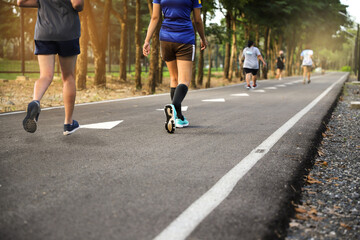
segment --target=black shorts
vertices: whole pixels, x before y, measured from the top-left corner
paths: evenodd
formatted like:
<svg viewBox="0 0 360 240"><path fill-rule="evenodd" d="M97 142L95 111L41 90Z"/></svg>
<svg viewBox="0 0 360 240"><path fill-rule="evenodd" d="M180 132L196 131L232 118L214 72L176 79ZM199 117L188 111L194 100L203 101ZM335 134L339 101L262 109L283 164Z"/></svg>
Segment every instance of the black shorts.
<svg viewBox="0 0 360 240"><path fill-rule="evenodd" d="M307 69L307 71L311 72L312 70L312 65L302 65L304 66L302 67Z"/></svg>
<svg viewBox="0 0 360 240"><path fill-rule="evenodd" d="M277 66L277 69L280 69L282 71L284 68L284 66Z"/></svg>
<svg viewBox="0 0 360 240"><path fill-rule="evenodd" d="M255 76L256 74L257 76L258 69L254 69L244 68L244 70L246 74L250 73Z"/></svg>
<svg viewBox="0 0 360 240"><path fill-rule="evenodd" d="M77 39L66 41L49 41L35 40L35 55L48 55L57 54L60 56L65 57L72 56L80 54L80 49L79 40L77 37Z"/></svg>
<svg viewBox="0 0 360 240"><path fill-rule="evenodd" d="M174 43L175 42L160 41L160 51L162 59L167 62L175 60L177 60L194 61L195 51L195 45L190 44Z"/></svg>

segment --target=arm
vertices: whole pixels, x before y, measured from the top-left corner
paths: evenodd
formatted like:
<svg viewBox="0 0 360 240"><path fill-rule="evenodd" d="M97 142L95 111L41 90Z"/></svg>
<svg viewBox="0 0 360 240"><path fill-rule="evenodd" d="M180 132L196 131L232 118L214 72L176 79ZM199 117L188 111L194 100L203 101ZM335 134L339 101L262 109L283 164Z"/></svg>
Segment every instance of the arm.
<svg viewBox="0 0 360 240"><path fill-rule="evenodd" d="M201 13L200 8L194 8L193 12L194 14L194 21L196 29L200 36L201 48L201 50L203 50L207 47L208 43L206 39L205 34L203 22L201 18Z"/></svg>
<svg viewBox="0 0 360 240"><path fill-rule="evenodd" d="M261 55L258 55L258 59L262 61L263 65L266 66L266 63Z"/></svg>
<svg viewBox="0 0 360 240"><path fill-rule="evenodd" d="M148 56L150 52L150 40L152 36L154 33L159 21L161 12L160 4L153 4L153 12L151 18L150 23L148 27L147 33L143 47L143 52L144 56Z"/></svg>
<svg viewBox="0 0 360 240"><path fill-rule="evenodd" d="M19 7L34 8L38 8L39 6L37 0L17 0L17 4Z"/></svg>
<svg viewBox="0 0 360 240"><path fill-rule="evenodd" d="M83 10L84 6L84 0L71 0L72 7L77 11L80 12Z"/></svg>

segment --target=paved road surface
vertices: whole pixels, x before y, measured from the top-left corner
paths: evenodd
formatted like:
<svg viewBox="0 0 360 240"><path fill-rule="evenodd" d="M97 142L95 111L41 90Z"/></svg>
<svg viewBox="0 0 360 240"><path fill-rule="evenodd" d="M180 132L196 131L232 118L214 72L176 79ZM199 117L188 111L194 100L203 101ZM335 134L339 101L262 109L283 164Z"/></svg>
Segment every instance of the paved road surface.
<svg viewBox="0 0 360 240"><path fill-rule="evenodd" d="M192 125L186 129L177 129L175 134L168 134L164 128L164 114L159 110L170 101L168 94L81 105L76 107L75 119L82 125L114 121L123 121L111 129L94 129L82 128L74 134L66 137L62 135L63 109L58 108L41 111L37 133L27 134L22 128L23 113L0 115L0 144L0 239L165 239L256 239L275 238L280 235L289 202L294 190L292 185L297 179L316 143L316 136L324 117L332 106L348 74L331 73L314 77L310 85L303 85L300 77L285 78L281 81L272 80L261 81L258 90L247 90L241 85L206 90L190 91L183 104L188 107L185 115Z"/></svg>

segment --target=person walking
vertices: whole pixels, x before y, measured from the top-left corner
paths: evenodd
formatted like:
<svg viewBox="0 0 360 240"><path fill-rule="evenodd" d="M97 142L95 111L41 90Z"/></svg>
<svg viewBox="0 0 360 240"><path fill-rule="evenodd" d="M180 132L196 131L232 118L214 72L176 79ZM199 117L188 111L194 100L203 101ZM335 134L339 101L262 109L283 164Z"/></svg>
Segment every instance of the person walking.
<svg viewBox="0 0 360 240"><path fill-rule="evenodd" d="M78 121L72 119L76 95L75 74L75 67L77 56L80 52L79 42L80 34L80 22L78 12L83 11L84 0L53 1L43 0L17 0L18 6L23 7L38 8L37 21L36 21L34 38L35 42L35 53L38 57L40 72L40 78L35 82L34 89L33 101L28 104L26 116L23 121L23 126L26 131L32 133L36 132L39 115L41 110L40 105L40 101L51 83L54 75L55 55L58 54L63 84L63 98L65 110L64 130L63 135L69 135L76 131L79 127Z"/></svg>
<svg viewBox="0 0 360 240"><path fill-rule="evenodd" d="M153 11L143 47L143 55L148 56L150 52L150 40L160 19L161 9L164 17L160 32L160 48L162 59L165 61L170 74L170 86L171 90L170 94L172 102L164 107L166 117L165 128L169 133L173 133L176 127L180 128L188 126L189 122L183 115L181 109L181 104L187 93L192 74L192 67L194 59L195 49L195 34L190 16L192 11L194 17L195 27L200 36L201 50L204 50L208 44L205 35L203 23L201 17L201 0L153 0Z"/></svg>
<svg viewBox="0 0 360 240"><path fill-rule="evenodd" d="M301 56L303 71L303 84L306 84L306 76L307 78L307 82L309 85L311 81L310 78L311 73L313 64L313 59L312 61L313 54L313 50L309 49L308 45L306 48L306 49L301 52Z"/></svg>
<svg viewBox="0 0 360 240"><path fill-rule="evenodd" d="M244 69L246 76L246 82L247 86L246 87L247 89L256 88L257 86L256 79L257 81L257 73L259 69L259 64L258 60L261 60L265 67L266 63L263 58L258 48L254 46L254 42L250 40L249 42L248 40L248 46L244 49L242 54L242 58L244 61L243 69ZM253 84L251 87L250 83L252 79Z"/></svg>
<svg viewBox="0 0 360 240"><path fill-rule="evenodd" d="M279 56L277 57L276 62L277 70L276 77L278 80L282 80L282 72L285 66L285 58L284 53L281 49L279 52Z"/></svg>

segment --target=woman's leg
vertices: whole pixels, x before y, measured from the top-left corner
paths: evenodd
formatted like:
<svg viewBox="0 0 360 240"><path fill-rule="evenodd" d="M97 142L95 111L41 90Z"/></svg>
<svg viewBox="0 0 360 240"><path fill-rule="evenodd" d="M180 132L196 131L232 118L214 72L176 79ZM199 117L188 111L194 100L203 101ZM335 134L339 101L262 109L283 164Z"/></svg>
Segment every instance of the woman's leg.
<svg viewBox="0 0 360 240"><path fill-rule="evenodd" d="M35 82L34 89L34 93L33 100L40 101L53 80L55 61L55 55L38 55L38 59L40 71L40 78Z"/></svg>
<svg viewBox="0 0 360 240"><path fill-rule="evenodd" d="M72 124L72 118L74 107L76 94L75 73L75 67L76 63L77 55L73 56L67 57L63 57L59 56L63 85L63 98L65 110L65 117L64 124Z"/></svg>
<svg viewBox="0 0 360 240"><path fill-rule="evenodd" d="M252 77L252 74L250 73L246 73L246 80L247 86L250 86L250 82Z"/></svg>
<svg viewBox="0 0 360 240"><path fill-rule="evenodd" d="M276 71L276 79L279 79L280 77L281 72L279 68L277 68Z"/></svg>
<svg viewBox="0 0 360 240"><path fill-rule="evenodd" d="M173 102L173 106L174 105L177 112L177 117L183 120L183 116L181 110L181 104L187 93L189 84L190 84L192 73L192 69L193 63L192 61L178 60L177 61L178 79L178 83L179 83L175 91Z"/></svg>
<svg viewBox="0 0 360 240"><path fill-rule="evenodd" d="M172 101L174 96L175 90L178 84L178 72L176 60L168 62L166 62L166 63L170 76L170 91L171 101Z"/></svg>

